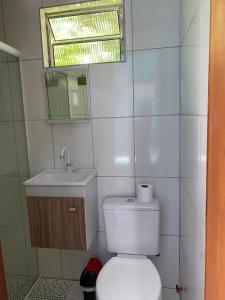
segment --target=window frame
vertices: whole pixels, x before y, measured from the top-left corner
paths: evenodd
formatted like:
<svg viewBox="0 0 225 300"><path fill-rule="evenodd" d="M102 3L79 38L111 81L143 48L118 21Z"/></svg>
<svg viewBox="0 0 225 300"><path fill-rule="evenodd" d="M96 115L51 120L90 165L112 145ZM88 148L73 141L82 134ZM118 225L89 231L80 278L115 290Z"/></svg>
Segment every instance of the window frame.
<svg viewBox="0 0 225 300"><path fill-rule="evenodd" d="M113 4L109 1L103 0L88 1L65 5L62 5L51 7L40 8L41 33L42 39L43 61L44 68L57 68L77 66L83 66L86 64L79 64L60 66L55 66L54 51L54 45L60 45L73 44L93 42L99 41L114 40L120 40L120 61L115 61L91 63L89 64L114 63L122 62L126 61L125 40L125 15L124 0L114 0L115 4ZM117 11L119 20L118 19L118 24L120 29L120 33L115 35L111 35L94 37L90 37L78 39L72 39L56 41L55 39L53 44L51 38L55 36L50 25L49 18L56 17L60 17L72 15L82 15L96 13L115 11ZM86 3L93 3L92 7L88 7L76 8L77 5L85 6Z"/></svg>

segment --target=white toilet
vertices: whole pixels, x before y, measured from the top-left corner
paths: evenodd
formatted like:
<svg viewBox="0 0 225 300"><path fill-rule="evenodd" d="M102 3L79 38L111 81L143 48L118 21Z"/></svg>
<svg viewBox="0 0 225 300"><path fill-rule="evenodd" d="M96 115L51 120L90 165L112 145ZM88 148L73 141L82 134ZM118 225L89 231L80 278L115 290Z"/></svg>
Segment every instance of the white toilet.
<svg viewBox="0 0 225 300"><path fill-rule="evenodd" d="M110 197L104 200L103 206L107 244L109 252L117 253L117 256L110 259L105 265L98 276L96 288L97 296L97 300L161 300L161 280L157 269L151 261L146 255L155 255L159 254L160 218L160 207L157 199L147 203L138 201L135 199L120 197Z"/></svg>

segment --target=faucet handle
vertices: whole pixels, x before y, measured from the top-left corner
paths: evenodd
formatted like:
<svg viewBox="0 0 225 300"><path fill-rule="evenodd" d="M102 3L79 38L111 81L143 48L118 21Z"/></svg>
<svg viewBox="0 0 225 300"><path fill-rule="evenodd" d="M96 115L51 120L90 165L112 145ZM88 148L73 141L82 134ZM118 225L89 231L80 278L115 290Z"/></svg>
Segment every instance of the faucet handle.
<svg viewBox="0 0 225 300"><path fill-rule="evenodd" d="M79 165L79 163L78 162L74 162L73 167L72 165L72 169L74 172L78 172L80 168Z"/></svg>

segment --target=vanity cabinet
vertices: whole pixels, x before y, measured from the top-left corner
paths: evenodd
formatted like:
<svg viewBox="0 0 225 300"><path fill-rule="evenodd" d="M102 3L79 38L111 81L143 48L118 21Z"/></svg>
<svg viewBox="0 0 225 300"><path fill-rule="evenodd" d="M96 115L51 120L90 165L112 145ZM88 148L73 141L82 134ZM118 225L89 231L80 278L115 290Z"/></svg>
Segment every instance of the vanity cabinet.
<svg viewBox="0 0 225 300"><path fill-rule="evenodd" d="M85 251L89 250L95 239L97 234L98 220L97 183L96 170L79 170L79 172L70 172L64 169L49 169L39 174L24 182L27 198L31 244L33 247L58 249L81 250Z"/></svg>
<svg viewBox="0 0 225 300"><path fill-rule="evenodd" d="M84 200L83 198L61 197L27 197L30 228L31 243L33 247L46 248L67 249L82 250L86 250L86 236L85 223Z"/></svg>

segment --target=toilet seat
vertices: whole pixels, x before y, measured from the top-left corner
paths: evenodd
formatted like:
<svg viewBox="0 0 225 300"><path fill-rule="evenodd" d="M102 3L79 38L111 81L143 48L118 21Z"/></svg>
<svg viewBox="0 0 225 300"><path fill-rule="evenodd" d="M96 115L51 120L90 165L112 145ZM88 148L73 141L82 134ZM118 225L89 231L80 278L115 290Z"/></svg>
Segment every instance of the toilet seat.
<svg viewBox="0 0 225 300"><path fill-rule="evenodd" d="M161 280L158 272L151 260L144 256L132 255L119 255L116 257L114 257L108 261L101 271L98 277L96 287L98 300L161 300Z"/></svg>

